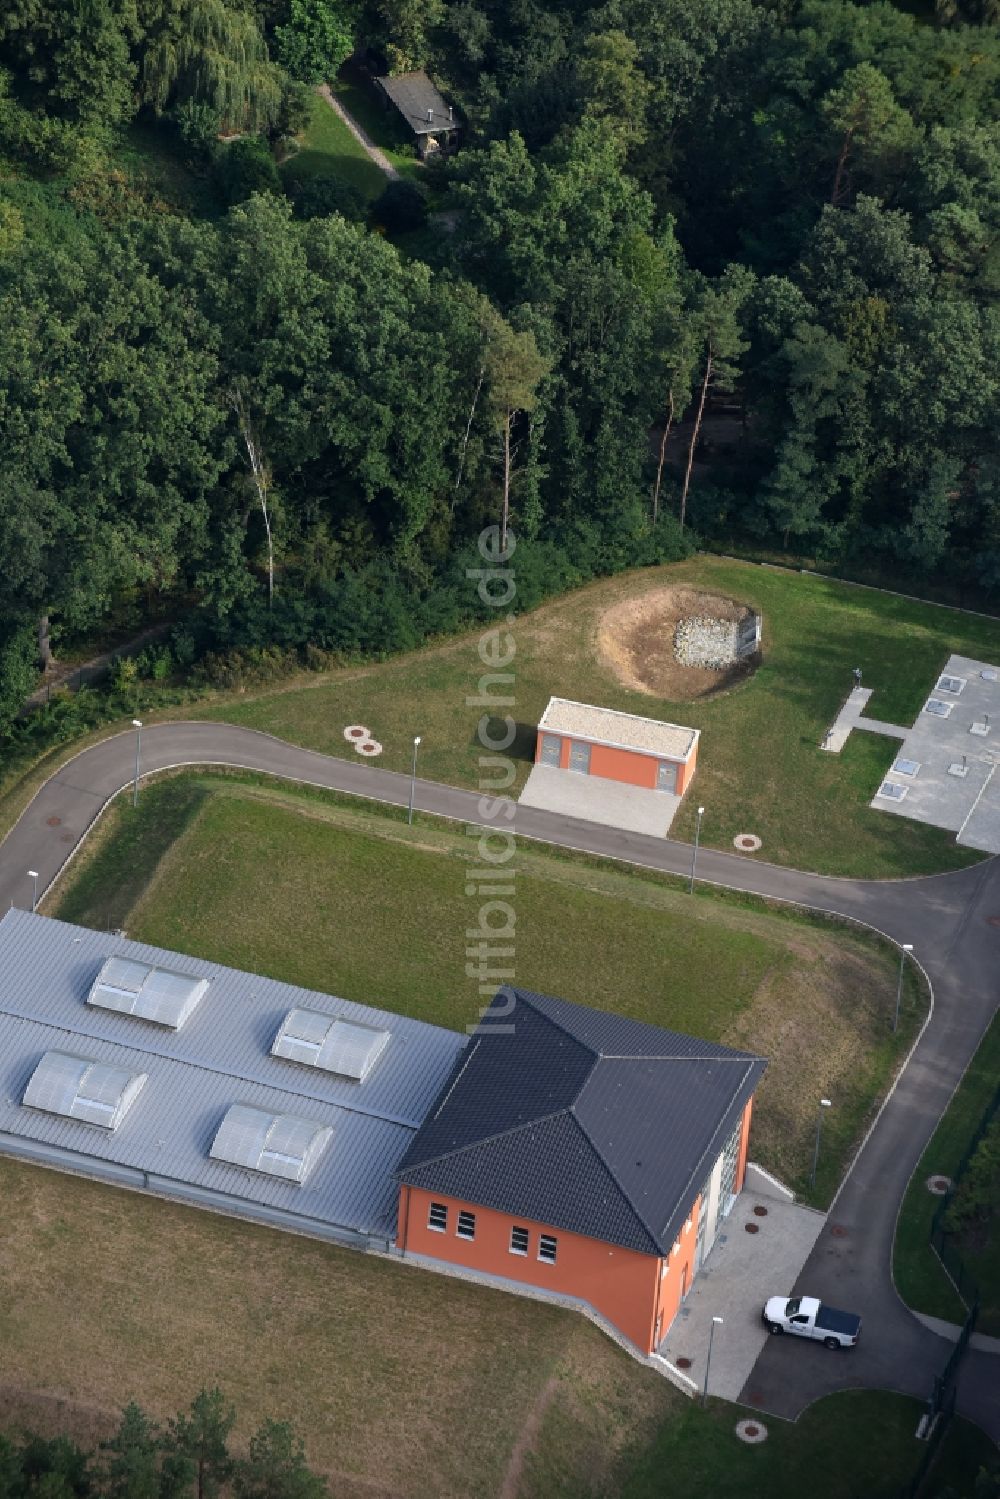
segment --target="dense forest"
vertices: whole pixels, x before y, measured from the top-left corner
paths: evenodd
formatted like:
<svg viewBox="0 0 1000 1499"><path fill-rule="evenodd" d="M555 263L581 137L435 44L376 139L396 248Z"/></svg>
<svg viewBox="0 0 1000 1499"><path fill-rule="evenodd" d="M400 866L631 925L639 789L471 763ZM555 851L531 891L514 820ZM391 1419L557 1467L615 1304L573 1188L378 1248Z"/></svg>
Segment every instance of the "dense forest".
<svg viewBox="0 0 1000 1499"><path fill-rule="evenodd" d="M81 0L7 0L0 22L0 730L8 729L54 643L99 633L129 599L180 617L175 662L234 645L386 651L457 625L476 604L464 573L483 525L509 525L518 540L522 606L588 575L682 555L691 535L795 554L917 585L945 579L981 600L1000 597L1000 465L994 423L1000 374L1000 2L937 0L937 9L832 0ZM464 122L461 150L413 175L395 195L419 199L415 234L388 200L371 208L334 179L297 195L277 169L315 103L310 91L355 53L392 72L425 67ZM141 125L205 187L196 209L160 200L123 167L123 143Z"/></svg>

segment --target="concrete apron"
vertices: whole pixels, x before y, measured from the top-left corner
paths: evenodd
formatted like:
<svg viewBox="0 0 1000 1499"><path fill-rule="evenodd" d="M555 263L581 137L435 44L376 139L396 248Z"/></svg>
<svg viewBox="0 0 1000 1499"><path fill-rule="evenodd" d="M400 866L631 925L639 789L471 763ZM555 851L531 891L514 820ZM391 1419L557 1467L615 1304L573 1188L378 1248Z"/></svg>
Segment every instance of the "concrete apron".
<svg viewBox="0 0 1000 1499"><path fill-rule="evenodd" d="M624 830L655 836L666 836L682 799L673 793L634 786L596 775L588 775L536 763L517 801L521 805Z"/></svg>
<svg viewBox="0 0 1000 1499"><path fill-rule="evenodd" d="M712 1316L722 1316L723 1324L715 1326L708 1383L709 1394L736 1402L769 1335L761 1322L761 1308L771 1295L790 1295L827 1217L825 1213L744 1189L724 1223L686 1298L658 1350L658 1355L676 1368L678 1359L691 1359L691 1366L680 1370L700 1393L704 1386ZM747 1223L758 1228L756 1233L745 1232ZM754 1208L766 1208L766 1216L755 1214Z"/></svg>

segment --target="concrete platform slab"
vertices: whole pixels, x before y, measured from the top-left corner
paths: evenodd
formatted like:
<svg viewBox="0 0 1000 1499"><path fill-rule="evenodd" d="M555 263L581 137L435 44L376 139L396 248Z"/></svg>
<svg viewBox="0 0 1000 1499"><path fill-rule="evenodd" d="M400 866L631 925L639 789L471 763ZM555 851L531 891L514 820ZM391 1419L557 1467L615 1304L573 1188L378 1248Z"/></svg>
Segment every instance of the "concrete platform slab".
<svg viewBox="0 0 1000 1499"><path fill-rule="evenodd" d="M629 831L651 835L666 836L682 798L670 793L631 786L602 777L536 764L533 768L519 798L518 804Z"/></svg>
<svg viewBox="0 0 1000 1499"><path fill-rule="evenodd" d="M912 728L908 730L885 780L907 788L905 798L895 802L878 793L870 803L873 809L954 831L958 843L990 853L1000 853L1000 776L995 774L1000 760L1000 669L983 662L952 655L937 682L928 684L928 697ZM937 703L943 705L939 711L926 711Z"/></svg>
<svg viewBox="0 0 1000 1499"><path fill-rule="evenodd" d="M714 1333L708 1393L733 1401L738 1400L768 1335L760 1319L761 1308L770 1295L790 1294L826 1220L824 1213L743 1189L658 1352L674 1366L679 1356L693 1361L684 1372L701 1391L704 1384L710 1330L713 1316L724 1317ZM767 1216L756 1216L753 1208L765 1207ZM758 1233L746 1233L745 1224L757 1226Z"/></svg>

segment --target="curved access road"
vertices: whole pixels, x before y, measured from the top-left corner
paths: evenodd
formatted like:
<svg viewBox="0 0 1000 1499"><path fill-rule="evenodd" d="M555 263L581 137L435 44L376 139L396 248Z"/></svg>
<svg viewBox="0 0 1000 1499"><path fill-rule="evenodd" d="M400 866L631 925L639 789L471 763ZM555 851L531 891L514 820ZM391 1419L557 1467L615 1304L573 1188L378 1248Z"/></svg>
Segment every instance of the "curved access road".
<svg viewBox="0 0 1000 1499"><path fill-rule="evenodd" d="M899 1300L891 1279L891 1245L898 1207L917 1161L997 1006L1000 979L1000 874L1000 859L989 860L956 873L904 881L858 881L810 875L703 847L698 856L698 880L809 906L873 925L898 942L911 942L935 989L934 1013L842 1187L826 1225L803 1271L800 1285L829 1301L858 1311L864 1319L864 1337L854 1353L837 1357L821 1347L773 1339L764 1349L743 1393L748 1404L792 1418L816 1398L849 1387L892 1389L926 1398L950 1348L947 1342L926 1328ZM0 846L0 911L10 904L30 907L33 885L26 871L38 871L39 893L50 885L111 796L132 782L136 739L128 732L101 742L70 760L44 785ZM142 736L142 774L185 765L240 767L396 805L407 805L410 778L364 762L325 756L237 726L197 721L146 727ZM631 833L520 807L512 824L520 836L680 875L690 870L691 847L669 840ZM957 1408L1000 1442L1000 1357L973 1350L965 1358ZM415 784L416 809L464 823L508 827L489 820L490 808L474 793L419 779Z"/></svg>

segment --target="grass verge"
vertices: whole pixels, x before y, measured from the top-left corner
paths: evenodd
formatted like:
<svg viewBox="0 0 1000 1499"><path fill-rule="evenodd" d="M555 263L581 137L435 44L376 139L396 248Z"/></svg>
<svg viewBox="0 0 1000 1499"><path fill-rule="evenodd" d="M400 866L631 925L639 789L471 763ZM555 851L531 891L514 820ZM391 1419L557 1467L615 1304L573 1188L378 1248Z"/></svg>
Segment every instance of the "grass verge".
<svg viewBox="0 0 1000 1499"><path fill-rule="evenodd" d="M476 980L466 973L466 934L480 903L465 887L477 845L455 826L374 812L344 798L244 774L171 776L144 789L138 809L121 797L44 909L96 928L124 926L138 939L460 1029L475 1021L481 1003ZM876 937L797 912L703 889L692 899L679 881L531 847L520 847L516 861L516 979L525 986L758 1052L771 1060L755 1106L753 1156L812 1201L827 1202L923 1014L923 999L912 978L895 1038L888 1026L895 998L896 960ZM827 1125L815 1193L807 1190L816 1097L837 1101Z"/></svg>
<svg viewBox="0 0 1000 1499"><path fill-rule="evenodd" d="M758 1413L713 1401L705 1413L692 1404L671 1418L623 1486L620 1499L659 1499L668 1492L672 1499L740 1499L764 1494L770 1499L870 1499L898 1499L907 1478L914 1473L925 1448L913 1436L922 1407L917 1401L895 1394L853 1391L824 1398L806 1410L795 1424L767 1420L768 1440L752 1447L736 1441L732 1430L738 1418L760 1419ZM927 1491L937 1495L949 1484L957 1494L970 1494L979 1469L996 1458L996 1449L977 1428L957 1419L947 1433Z"/></svg>
<svg viewBox="0 0 1000 1499"><path fill-rule="evenodd" d="M840 755L824 754L818 747L851 686L851 667L860 664L873 691L870 715L901 724L911 723L951 651L1000 661L1000 622L809 577L702 556L672 566L645 570L589 585L513 622L516 738L510 753L519 758L515 794L528 775L535 725L551 693L699 727L702 731L698 776L675 821L672 836L691 840L697 803L707 807L702 836L710 845L731 850L736 833L755 832L763 839L761 858L818 872L876 878L905 876L963 867L982 856L957 845L950 833L869 809L868 803L898 748L898 742L857 732ZM419 771L430 779L468 787L479 783L478 682L483 669L473 635L365 669L337 673L297 690L284 690L204 707L199 716L221 716L327 753L351 756L341 730L352 721L367 724L385 748L378 764L407 771L414 733L422 734ZM725 696L672 702L629 690L599 657L594 637L608 607L652 589L678 583L693 584L748 602L764 615L764 658L758 673Z"/></svg>
<svg viewBox="0 0 1000 1499"><path fill-rule="evenodd" d="M1000 1070L1000 1014L996 1015L917 1166L904 1198L897 1223L893 1259L893 1272L899 1294L912 1309L954 1322L964 1321L967 1309L929 1242L932 1219L941 1199L928 1192L925 1182L932 1175L953 1176L996 1089ZM968 1268L979 1284L981 1301L978 1331L1000 1337L1000 1246L988 1246L981 1257L969 1256ZM997 1239L997 1224L994 1218L992 1237Z"/></svg>

